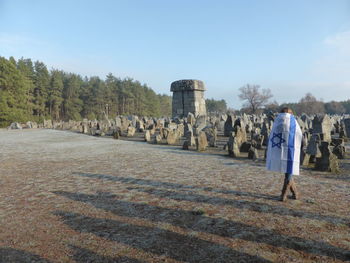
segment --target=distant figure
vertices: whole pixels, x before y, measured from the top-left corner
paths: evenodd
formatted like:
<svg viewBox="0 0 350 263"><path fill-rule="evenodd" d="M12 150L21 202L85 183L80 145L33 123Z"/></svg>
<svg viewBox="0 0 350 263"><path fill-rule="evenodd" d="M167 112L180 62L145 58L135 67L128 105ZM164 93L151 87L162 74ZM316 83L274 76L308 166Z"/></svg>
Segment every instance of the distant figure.
<svg viewBox="0 0 350 263"><path fill-rule="evenodd" d="M281 172L285 174L284 183L280 199L282 201L286 201L287 197L287 193L289 189L291 190L293 199L298 199L299 197L293 177L293 175L299 175L300 151L301 150L302 134L301 130L295 118L291 109L285 106L278 115L275 120L270 134L268 143L266 167L268 170Z"/></svg>

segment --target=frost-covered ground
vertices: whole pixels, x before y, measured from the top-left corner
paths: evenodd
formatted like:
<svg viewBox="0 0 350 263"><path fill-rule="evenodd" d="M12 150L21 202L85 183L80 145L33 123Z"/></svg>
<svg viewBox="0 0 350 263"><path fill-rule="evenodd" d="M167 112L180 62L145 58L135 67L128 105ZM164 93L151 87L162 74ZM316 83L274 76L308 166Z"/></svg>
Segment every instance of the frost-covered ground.
<svg viewBox="0 0 350 263"><path fill-rule="evenodd" d="M296 179L301 195L301 200L288 200L285 204L276 200L281 188L283 179L281 174L266 172L262 161L256 162L244 159L232 159L219 152L200 153L182 150L178 147L154 145L144 143L93 137L69 132L50 130L0 130L0 262L339 262L350 261L350 170L344 170L340 176L303 169Z"/></svg>

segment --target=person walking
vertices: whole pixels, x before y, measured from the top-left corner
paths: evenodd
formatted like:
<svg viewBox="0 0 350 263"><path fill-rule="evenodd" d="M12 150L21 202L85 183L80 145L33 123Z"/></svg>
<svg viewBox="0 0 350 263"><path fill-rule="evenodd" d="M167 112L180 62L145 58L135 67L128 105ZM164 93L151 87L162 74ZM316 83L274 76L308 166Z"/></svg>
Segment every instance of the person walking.
<svg viewBox="0 0 350 263"><path fill-rule="evenodd" d="M302 133L299 125L295 118L291 109L287 107L283 107L274 122L269 138L267 151L266 170L281 172L285 175L280 201L286 201L288 192L288 190L291 190L293 199L298 199L299 197L293 175L299 175L300 165L300 154L302 139Z"/></svg>

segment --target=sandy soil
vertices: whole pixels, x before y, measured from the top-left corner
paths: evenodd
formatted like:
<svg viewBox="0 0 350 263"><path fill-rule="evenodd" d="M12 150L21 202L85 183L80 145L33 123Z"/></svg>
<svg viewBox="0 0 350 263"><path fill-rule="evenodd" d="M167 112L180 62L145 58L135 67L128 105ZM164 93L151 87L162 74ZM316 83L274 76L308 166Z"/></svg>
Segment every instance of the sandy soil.
<svg viewBox="0 0 350 263"><path fill-rule="evenodd" d="M281 188L283 179L280 174L265 171L263 161L254 162L246 159L232 159L216 152L202 153L184 151L179 147L164 146L106 138L100 138L63 131L47 130L0 130L0 262L314 262L350 262L350 172L346 167L340 175L303 170L296 180L302 200L288 200L285 204L276 200Z"/></svg>

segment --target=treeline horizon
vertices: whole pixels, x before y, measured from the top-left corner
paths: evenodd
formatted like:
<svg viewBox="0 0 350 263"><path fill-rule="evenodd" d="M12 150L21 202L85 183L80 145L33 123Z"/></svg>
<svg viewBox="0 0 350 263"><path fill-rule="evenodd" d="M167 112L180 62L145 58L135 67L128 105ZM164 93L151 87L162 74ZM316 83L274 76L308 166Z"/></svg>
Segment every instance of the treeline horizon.
<svg viewBox="0 0 350 263"><path fill-rule="evenodd" d="M159 117L171 116L172 97L164 94L158 94L145 84L131 78L119 78L109 73L104 80L97 76L85 77L74 73L70 73L57 69L48 70L46 65L42 62L38 61L33 62L30 58L21 58L17 60L12 57L8 59L0 56L0 127L4 127L13 122L35 121L41 123L44 119L63 120L101 119L106 117L113 118L119 115L133 115ZM278 111L283 106L288 106L294 110L295 114L299 115L304 113L309 115L326 113L331 114L350 114L350 99L339 102L335 101L325 102L318 100L308 92L299 102L279 104L275 102L266 103L258 112ZM206 99L207 112L216 114L229 112L242 113L251 113L249 108L243 108L236 110L227 107L225 99L217 100L213 99Z"/></svg>
<svg viewBox="0 0 350 263"><path fill-rule="evenodd" d="M266 113L270 111L279 112L282 107L288 107L292 109L294 114L299 116L303 114L310 115L308 116L315 115L321 115L325 114L334 115L350 114L350 99L343 101L339 101L341 102L335 101L323 102L322 100L318 100L314 95L308 92L298 102L292 103L285 103L279 104L276 102L268 103L262 111Z"/></svg>
<svg viewBox="0 0 350 263"><path fill-rule="evenodd" d="M32 121L41 122L45 119L60 120L64 120L101 119L106 117L113 118L118 115L134 115L158 117L171 115L171 96L156 93L148 86L130 78L123 79L116 77L109 73L104 80L97 76L85 77L74 73L70 73L57 69L48 70L46 65L42 62L21 58L16 61L12 56L8 59L0 56L0 127L8 126L12 122L21 122Z"/></svg>

